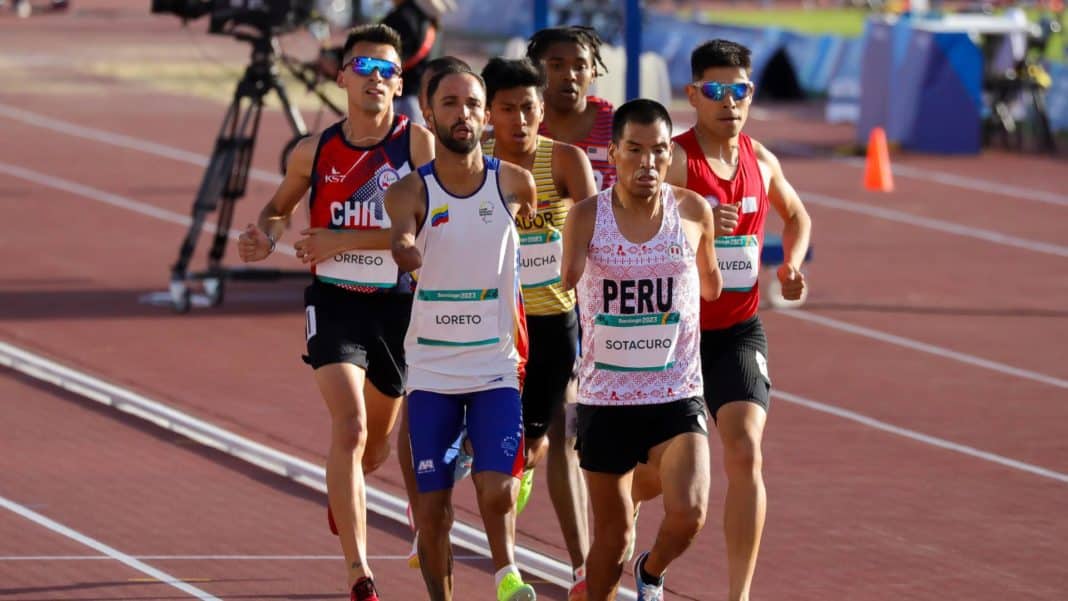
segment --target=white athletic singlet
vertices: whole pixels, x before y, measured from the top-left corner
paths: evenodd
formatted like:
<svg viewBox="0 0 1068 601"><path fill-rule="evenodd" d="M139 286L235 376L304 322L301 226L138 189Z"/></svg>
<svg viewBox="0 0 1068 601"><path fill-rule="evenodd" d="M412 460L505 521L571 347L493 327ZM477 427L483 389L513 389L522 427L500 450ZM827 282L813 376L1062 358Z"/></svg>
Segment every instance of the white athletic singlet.
<svg viewBox="0 0 1068 601"><path fill-rule="evenodd" d="M518 277L518 239L513 216L501 196L498 179L499 160L485 156L485 174L481 188L467 197L457 197L446 191L437 180L433 161L418 169L426 190L426 217L415 241L423 256L405 346L408 368L407 389L444 393L462 393L506 387L519 388L519 372L526 359L526 328Z"/></svg>
<svg viewBox="0 0 1068 601"><path fill-rule="evenodd" d="M638 244L629 241L619 232L612 206L612 187L597 195L597 213L584 273L578 284L578 295L582 325L582 354L579 373L579 402L588 405L632 405L665 403L702 394L703 388L700 364L699 312L700 286L695 254L684 234L677 202L671 187L665 183L661 190L662 218L659 232L646 242Z"/></svg>

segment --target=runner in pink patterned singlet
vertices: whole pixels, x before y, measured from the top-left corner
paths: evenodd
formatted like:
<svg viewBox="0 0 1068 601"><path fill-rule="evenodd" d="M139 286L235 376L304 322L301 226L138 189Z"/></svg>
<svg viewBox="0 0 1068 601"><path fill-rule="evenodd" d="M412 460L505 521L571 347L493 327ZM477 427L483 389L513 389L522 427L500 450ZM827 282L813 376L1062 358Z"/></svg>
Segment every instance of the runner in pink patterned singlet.
<svg viewBox="0 0 1068 601"><path fill-rule="evenodd" d="M617 168L618 182L610 188L574 206L565 225L562 279L565 287L577 287L583 336L578 402L578 447L581 466L586 473L594 521L593 539L587 561L588 601L614 600L622 568L620 560L634 527L630 491L635 466L644 462L657 472L665 499L665 515L654 547L639 557L634 568L639 599L662 600L663 575L669 564L685 551L703 525L709 487L707 427L700 362L700 299L713 300L723 287L715 256L713 213L707 203L694 192L663 183L671 160L670 117L662 105L642 98L622 105L614 116L609 154Z"/></svg>

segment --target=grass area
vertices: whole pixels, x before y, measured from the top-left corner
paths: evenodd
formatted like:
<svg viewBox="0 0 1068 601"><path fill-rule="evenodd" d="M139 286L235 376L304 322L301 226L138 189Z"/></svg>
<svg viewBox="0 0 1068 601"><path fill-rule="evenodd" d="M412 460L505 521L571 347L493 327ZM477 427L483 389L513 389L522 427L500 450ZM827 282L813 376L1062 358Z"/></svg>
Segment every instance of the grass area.
<svg viewBox="0 0 1068 601"><path fill-rule="evenodd" d="M776 26L805 33L841 35L849 37L858 36L863 32L864 22L870 12L860 9L787 9L745 10L726 9L704 11L705 20L721 23L756 26Z"/></svg>
<svg viewBox="0 0 1068 601"><path fill-rule="evenodd" d="M756 26L775 26L806 33L851 36L859 36L863 31L864 23L870 13L863 9L842 8L844 9L771 9L763 10L735 9L707 10L702 14L706 20L729 24ZM1061 15L1061 33L1053 37L1047 49L1046 58L1051 61L1066 62L1065 50L1068 45L1068 11ZM1039 12L1033 9L1028 12L1030 18L1036 21L1040 16Z"/></svg>

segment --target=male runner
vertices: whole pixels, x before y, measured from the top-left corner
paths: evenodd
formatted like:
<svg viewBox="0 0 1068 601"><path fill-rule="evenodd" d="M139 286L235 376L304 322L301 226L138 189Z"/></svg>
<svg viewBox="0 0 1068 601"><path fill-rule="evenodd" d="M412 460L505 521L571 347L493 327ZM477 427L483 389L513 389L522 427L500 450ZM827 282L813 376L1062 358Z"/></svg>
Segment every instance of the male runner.
<svg viewBox="0 0 1068 601"><path fill-rule="evenodd" d="M513 221L515 213L530 219L535 207L535 184L530 174L519 167L483 156L479 142L486 121L484 84L476 73L448 71L434 76L428 84L429 122L434 129L436 159L400 181L387 194L387 205L393 224L392 253L401 269L418 273L418 283L405 345L409 371L407 392L411 448L420 493L414 508L421 569L431 600L452 600L452 558L449 535L452 523L451 495L455 469L448 453L465 423L474 452L473 479L494 566L498 601L529 601L535 598L534 588L522 582L514 560L516 481L523 464L523 431L519 388L526 351L525 321L518 277L518 238Z"/></svg>
<svg viewBox="0 0 1068 601"><path fill-rule="evenodd" d="M594 538L586 564L589 601L614 600L628 539L634 526L630 490L635 465L646 462L659 473L665 513L655 544L634 562L638 598L644 601L663 600L663 573L689 546L704 524L709 484L707 430L699 350L699 300L717 298L723 283L715 261L713 213L706 202L694 192L663 183L671 158L671 120L665 108L656 101L641 99L626 103L615 112L609 154L619 178L614 186L574 206L568 218L564 236L563 282L567 289L577 285L583 338L579 375L578 446L594 512Z"/></svg>
<svg viewBox="0 0 1068 601"><path fill-rule="evenodd" d="M545 115L538 132L553 139L576 145L586 151L593 167L598 191L615 184L615 168L608 159L608 148L611 138L613 107L607 100L587 95L589 87L595 78L608 72L599 53L602 41L592 28L577 26L564 26L544 29L537 32L530 38L526 55L536 64L540 64L546 72Z"/></svg>
<svg viewBox="0 0 1068 601"><path fill-rule="evenodd" d="M724 517L730 601L748 601L766 512L766 494L762 474L761 442L769 404L770 385L767 340L757 312L759 303L758 274L768 206L774 208L784 223L783 235L784 263L776 270L784 298L798 300L807 284L800 269L809 244L811 221L798 195L784 175L778 159L762 145L742 133L753 97L750 49L728 40L712 40L696 48L691 55L693 83L686 88L689 101L696 111L697 125L675 138L674 156L667 181L694 190L713 206L716 218L716 249L724 280L724 291L719 299L701 305L701 349L706 401L722 441L725 471L728 481Z"/></svg>
<svg viewBox="0 0 1068 601"><path fill-rule="evenodd" d="M270 255L304 193L311 187L309 203L310 225L296 245L298 259L311 264L315 279L305 292L307 351L304 361L310 364L332 419L330 451L326 462L329 505L347 563L352 601L378 601L371 570L367 563L365 476L383 463L389 455L389 434L393 427L404 388L405 364L402 342L412 302L410 277L399 271L389 251L389 219L383 207L384 191L414 167L433 159L433 138L425 129L409 124L406 117L393 115L393 98L401 88L399 61L400 39L392 29L377 24L352 29L343 48L344 66L337 75L338 85L347 91L348 117L319 134L302 140L291 154L285 179L260 214L257 226L250 224L239 240L239 253L244 261L259 261Z"/></svg>
<svg viewBox="0 0 1068 601"><path fill-rule="evenodd" d="M397 456L409 501L408 513L409 525L413 530L413 544L407 558L408 566L415 569L419 568L417 532L414 521L414 510L411 502L418 500L418 491L411 453L408 422L408 412L402 408L398 430ZM428 61L422 73L418 97L421 112L426 120L429 109L429 104L426 99L426 89L431 78L438 73L449 71L470 71L471 69L466 62L453 56L444 56ZM465 437L462 433L458 438L455 446L457 455L455 480L459 480L469 475L473 460L464 444Z"/></svg>
<svg viewBox="0 0 1068 601"><path fill-rule="evenodd" d="M520 276L530 342L526 381L522 394L526 463L517 503L517 515L529 499L534 469L548 449L549 463L549 491L571 561L573 578L569 601L585 600L585 558L588 548L587 496L573 442L565 432L565 403L570 390L577 351L578 328L574 294L561 286L562 231L567 212L575 199L584 199L597 193L589 161L582 149L536 134L543 115L544 76L528 59L510 60L493 57L482 71L495 136L483 145L484 153L520 166L533 174L537 187L537 212L532 219L518 217L515 222L520 235Z"/></svg>

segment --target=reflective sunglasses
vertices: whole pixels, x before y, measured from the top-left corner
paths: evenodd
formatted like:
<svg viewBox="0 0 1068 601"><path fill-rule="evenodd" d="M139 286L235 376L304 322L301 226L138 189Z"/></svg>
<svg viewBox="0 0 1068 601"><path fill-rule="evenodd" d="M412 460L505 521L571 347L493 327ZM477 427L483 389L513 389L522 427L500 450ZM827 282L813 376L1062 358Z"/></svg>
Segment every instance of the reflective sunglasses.
<svg viewBox="0 0 1068 601"><path fill-rule="evenodd" d="M740 102L749 96L753 91L753 84L750 82L741 82L728 84L712 81L695 84L701 91L704 96L714 101L722 101L728 92L729 92L734 100Z"/></svg>
<svg viewBox="0 0 1068 601"><path fill-rule="evenodd" d="M390 79L401 72L401 67L393 62L382 59L364 56L358 56L353 58L351 63L353 72L361 76L370 76L376 68L382 78Z"/></svg>

